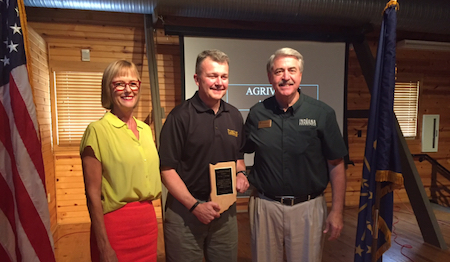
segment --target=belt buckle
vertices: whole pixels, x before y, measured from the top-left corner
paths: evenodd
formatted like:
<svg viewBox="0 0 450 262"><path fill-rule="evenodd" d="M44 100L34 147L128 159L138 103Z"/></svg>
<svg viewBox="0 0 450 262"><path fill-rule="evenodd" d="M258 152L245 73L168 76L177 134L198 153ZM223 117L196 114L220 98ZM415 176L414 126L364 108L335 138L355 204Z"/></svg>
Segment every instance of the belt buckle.
<svg viewBox="0 0 450 262"><path fill-rule="evenodd" d="M280 199L281 204L283 204L293 206L294 204L295 197L293 196L281 196Z"/></svg>

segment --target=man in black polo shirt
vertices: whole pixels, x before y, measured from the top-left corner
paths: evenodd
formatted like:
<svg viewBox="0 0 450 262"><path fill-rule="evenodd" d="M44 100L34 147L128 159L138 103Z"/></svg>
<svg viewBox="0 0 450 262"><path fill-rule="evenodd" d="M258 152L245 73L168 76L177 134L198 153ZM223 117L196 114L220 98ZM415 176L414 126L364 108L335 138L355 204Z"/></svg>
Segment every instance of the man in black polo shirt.
<svg viewBox="0 0 450 262"><path fill-rule="evenodd" d="M283 261L283 245L286 252L287 261L321 262L324 233L330 234L329 241L338 238L343 226L343 212L346 178L343 157L348 153L337 123L334 110L324 103L301 93L299 87L301 81L303 68L303 58L299 52L290 48L283 48L276 51L270 58L267 65L267 71L270 83L275 91L275 95L252 107L248 116L245 127L247 141L245 149L246 153L255 152L254 165L249 178L250 182L257 190L250 199L249 212L252 237L252 261L265 262ZM332 207L328 216L323 192L330 180L332 188Z"/></svg>
<svg viewBox="0 0 450 262"><path fill-rule="evenodd" d="M205 50L197 56L194 80L199 88L193 97L174 108L168 116L161 132L160 156L162 180L169 192L166 202L164 222L164 234L167 262L197 261L201 262L204 256L207 262L228 262L237 261L237 236L236 203L226 211L219 215L220 208L218 204L209 200L211 191L209 171L209 164L216 164L220 162L233 161L237 162L236 188L238 192L245 192L249 185L246 177L242 149L244 142L243 120L241 114L236 108L220 99L226 94L228 86L229 59L226 54L218 50Z"/></svg>

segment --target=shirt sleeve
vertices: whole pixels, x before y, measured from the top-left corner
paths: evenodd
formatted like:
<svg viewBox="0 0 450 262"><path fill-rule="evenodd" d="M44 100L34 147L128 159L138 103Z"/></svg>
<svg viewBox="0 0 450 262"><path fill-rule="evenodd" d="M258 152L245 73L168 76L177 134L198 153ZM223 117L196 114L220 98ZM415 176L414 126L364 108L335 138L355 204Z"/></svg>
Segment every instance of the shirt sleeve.
<svg viewBox="0 0 450 262"><path fill-rule="evenodd" d="M337 122L335 113L336 112L332 111L328 112L326 116L325 133L323 140L323 145L324 149L323 151L325 156L328 160L332 160L344 157L347 153L347 149L341 133Z"/></svg>
<svg viewBox="0 0 450 262"><path fill-rule="evenodd" d="M85 148L89 146L93 149L96 158L101 162L102 162L101 156L99 148L100 148L99 143L97 132L97 131L92 123L90 124L89 124L85 131L81 140L80 147L80 155L82 155Z"/></svg>
<svg viewBox="0 0 450 262"><path fill-rule="evenodd" d="M179 117L175 116L171 112L168 116L162 128L160 138L161 143L159 151L160 159L160 165L173 168L177 168L177 166L180 161L182 154L185 142L186 137L186 133L184 125Z"/></svg>
<svg viewBox="0 0 450 262"><path fill-rule="evenodd" d="M252 133L253 135L255 131L256 133L256 121L257 121L253 110L251 109L247 117L244 128L245 130L245 143L243 149L244 153L253 153L255 150L255 145L252 139Z"/></svg>

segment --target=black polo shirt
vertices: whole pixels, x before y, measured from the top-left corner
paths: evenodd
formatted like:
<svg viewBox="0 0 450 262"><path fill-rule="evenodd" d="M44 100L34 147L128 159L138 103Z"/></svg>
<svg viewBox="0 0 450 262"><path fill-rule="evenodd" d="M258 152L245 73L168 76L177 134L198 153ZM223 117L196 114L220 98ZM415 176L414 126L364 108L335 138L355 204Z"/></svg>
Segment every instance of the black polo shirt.
<svg viewBox="0 0 450 262"><path fill-rule="evenodd" d="M250 111L245 126L247 141L245 153L255 152L254 166L249 177L250 182L261 192L274 196L290 195L295 196L322 192L327 186L329 179L327 160L332 160L344 157L348 153L338 126L334 110L324 103L301 93L299 100L285 112L279 106L275 97L271 97L253 106Z"/></svg>
<svg viewBox="0 0 450 262"><path fill-rule="evenodd" d="M242 116L236 108L221 100L220 108L216 114L202 102L197 91L194 96L173 109L168 116L161 131L159 152L161 166L174 168L186 185L191 194L197 199L208 200L211 190L210 185L209 164L215 164L219 162L234 161L243 158L242 148L244 143L244 133Z"/></svg>

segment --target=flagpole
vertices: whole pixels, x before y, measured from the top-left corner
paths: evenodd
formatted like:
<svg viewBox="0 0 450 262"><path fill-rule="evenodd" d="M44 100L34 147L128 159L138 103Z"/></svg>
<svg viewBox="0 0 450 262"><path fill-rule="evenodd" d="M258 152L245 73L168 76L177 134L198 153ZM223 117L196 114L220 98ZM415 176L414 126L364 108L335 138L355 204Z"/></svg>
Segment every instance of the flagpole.
<svg viewBox="0 0 450 262"><path fill-rule="evenodd" d="M22 29L24 45L25 52L27 65L28 77L30 85L34 84L33 83L32 78L32 74L31 57L29 49L29 41L28 36L27 19L25 9L25 7L23 1L18 1L17 3L20 16L19 16ZM32 91L34 94L34 90L32 87ZM33 94L33 98L34 100L34 96Z"/></svg>
<svg viewBox="0 0 450 262"><path fill-rule="evenodd" d="M375 178L376 184L376 188L374 193L375 195L375 199L373 217L373 228L372 241L371 250L372 254L371 258L371 262L376 262L378 261L377 254L378 248L379 226L379 220L381 196L381 182L376 180ZM382 13L384 16L385 10L392 6L395 6L396 10L400 7L399 6L397 0L390 0L386 5L386 6ZM380 258L382 262L382 254Z"/></svg>
<svg viewBox="0 0 450 262"><path fill-rule="evenodd" d="M389 249L391 242L391 237L393 210L393 196L392 191L393 185L402 184L400 158L396 149L396 137L393 133L394 127L393 105L395 82L395 52L396 24L396 12L398 5L397 0L391 0L383 12L383 21L381 25L373 83L371 94L370 114L368 124L360 199L354 261L359 262L375 262L382 261L382 254Z"/></svg>

